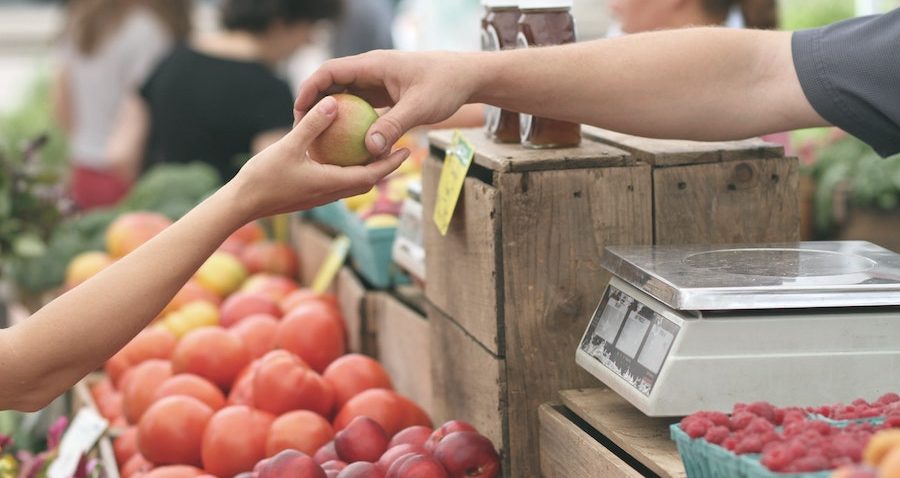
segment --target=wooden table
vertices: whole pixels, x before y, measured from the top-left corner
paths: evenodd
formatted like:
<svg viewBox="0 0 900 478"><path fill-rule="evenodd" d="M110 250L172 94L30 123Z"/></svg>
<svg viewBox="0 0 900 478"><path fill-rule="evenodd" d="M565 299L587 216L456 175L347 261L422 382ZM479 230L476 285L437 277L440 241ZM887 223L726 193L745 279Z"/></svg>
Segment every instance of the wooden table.
<svg viewBox="0 0 900 478"><path fill-rule="evenodd" d="M683 478L687 476L674 442L669 437L669 425L678 421L673 418L652 418L646 416L613 391L606 388L594 388L561 391L561 403L545 404L540 407L541 432L540 437L541 474L546 478L630 477L646 477Z"/></svg>

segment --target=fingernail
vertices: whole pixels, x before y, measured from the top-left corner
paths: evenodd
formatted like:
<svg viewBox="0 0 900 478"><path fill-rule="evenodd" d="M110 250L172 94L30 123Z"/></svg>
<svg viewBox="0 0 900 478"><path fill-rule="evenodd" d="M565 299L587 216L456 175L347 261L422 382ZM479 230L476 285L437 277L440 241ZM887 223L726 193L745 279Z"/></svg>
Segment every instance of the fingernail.
<svg viewBox="0 0 900 478"><path fill-rule="evenodd" d="M326 97L320 101L319 105L319 109L323 114L330 115L336 111L336 100L332 97Z"/></svg>
<svg viewBox="0 0 900 478"><path fill-rule="evenodd" d="M386 143L384 136L380 133L376 132L371 135L371 139L372 143L377 149L380 152L384 150Z"/></svg>

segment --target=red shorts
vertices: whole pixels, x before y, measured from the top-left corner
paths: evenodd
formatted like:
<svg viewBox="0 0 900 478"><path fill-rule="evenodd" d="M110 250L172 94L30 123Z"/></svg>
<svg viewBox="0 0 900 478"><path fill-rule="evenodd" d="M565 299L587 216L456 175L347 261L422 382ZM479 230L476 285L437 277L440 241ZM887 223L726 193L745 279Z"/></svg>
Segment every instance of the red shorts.
<svg viewBox="0 0 900 478"><path fill-rule="evenodd" d="M79 210L87 210L99 207L112 206L118 203L129 191L131 183L111 171L95 169L77 165L73 166L70 190L71 196Z"/></svg>

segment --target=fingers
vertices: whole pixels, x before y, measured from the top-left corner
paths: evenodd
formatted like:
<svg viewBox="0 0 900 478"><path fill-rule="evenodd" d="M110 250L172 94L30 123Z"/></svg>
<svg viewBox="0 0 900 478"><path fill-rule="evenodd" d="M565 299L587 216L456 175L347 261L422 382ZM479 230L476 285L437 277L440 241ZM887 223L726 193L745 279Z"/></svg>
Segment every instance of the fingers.
<svg viewBox="0 0 900 478"><path fill-rule="evenodd" d="M335 99L331 97L326 97L321 100L308 114L304 115L288 135L289 139L305 150L311 141L322 133L335 119L337 110L337 104Z"/></svg>
<svg viewBox="0 0 900 478"><path fill-rule="evenodd" d="M391 146L395 144L406 131L423 123L422 116L427 104L416 100L411 94L401 98L396 105L383 115L370 127L365 140L367 148L374 156L378 157L389 151Z"/></svg>
<svg viewBox="0 0 900 478"><path fill-rule="evenodd" d="M365 166L341 167L335 167L332 183L337 190L351 192L362 190L364 192L371 188L377 182L395 170L409 157L410 153L408 149L404 148L395 152L384 158L375 161Z"/></svg>

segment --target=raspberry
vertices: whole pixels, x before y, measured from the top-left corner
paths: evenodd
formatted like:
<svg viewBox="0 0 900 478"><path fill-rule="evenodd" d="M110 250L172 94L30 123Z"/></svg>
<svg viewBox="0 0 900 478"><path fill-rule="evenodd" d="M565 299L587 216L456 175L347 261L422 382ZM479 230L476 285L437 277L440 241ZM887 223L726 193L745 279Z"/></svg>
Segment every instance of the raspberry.
<svg viewBox="0 0 900 478"><path fill-rule="evenodd" d="M831 459L829 469L835 469L844 466L854 465L857 462L847 457L843 456L841 457L836 457Z"/></svg>
<svg viewBox="0 0 900 478"><path fill-rule="evenodd" d="M882 415L883 409L876 407L873 407L862 410L859 414L859 418L869 418L878 417Z"/></svg>
<svg viewBox="0 0 900 478"><path fill-rule="evenodd" d="M813 430L819 434L824 436L828 436L832 431L832 427L828 423L820 421L813 421L808 423L807 430Z"/></svg>
<svg viewBox="0 0 900 478"><path fill-rule="evenodd" d="M881 396L876 402L885 405L900 401L900 395L894 392L890 392Z"/></svg>
<svg viewBox="0 0 900 478"><path fill-rule="evenodd" d="M804 456L807 452L807 445L799 441L793 441L788 444L788 449L792 457L799 457Z"/></svg>
<svg viewBox="0 0 900 478"><path fill-rule="evenodd" d="M718 445L722 444L725 439L730 435L730 430L726 427L717 425L709 428L703 438L708 442Z"/></svg>
<svg viewBox="0 0 900 478"><path fill-rule="evenodd" d="M719 426L726 427L730 427L731 423L730 418L726 414L719 412L709 412L706 416L707 419L711 421L714 425Z"/></svg>
<svg viewBox="0 0 900 478"><path fill-rule="evenodd" d="M763 450L763 442L758 435L751 435L743 438L737 445L734 451L738 454L759 453Z"/></svg>
<svg viewBox="0 0 900 478"><path fill-rule="evenodd" d="M802 421L790 422L783 427L783 432L786 437L792 437L801 435L806 429L806 420Z"/></svg>
<svg viewBox="0 0 900 478"><path fill-rule="evenodd" d="M752 403L747 407L747 411L755 414L760 417L764 418L770 422L775 424L775 407L771 403L761 401Z"/></svg>
<svg viewBox="0 0 900 478"><path fill-rule="evenodd" d="M859 407L867 407L869 406L869 402L861 398L859 398L852 401L851 404L856 406Z"/></svg>
<svg viewBox="0 0 900 478"><path fill-rule="evenodd" d="M738 437L732 435L724 439L720 446L730 451L734 451L737 446L738 442Z"/></svg>
<svg viewBox="0 0 900 478"><path fill-rule="evenodd" d="M756 418L757 418L755 414L745 411L738 412L731 417L731 430L741 430L745 428Z"/></svg>
<svg viewBox="0 0 900 478"><path fill-rule="evenodd" d="M884 424L884 428L900 428L900 415L892 415L887 417Z"/></svg>
<svg viewBox="0 0 900 478"><path fill-rule="evenodd" d="M765 445L772 443L779 443L783 441L782 438L776 431L773 430L768 432L758 435Z"/></svg>
<svg viewBox="0 0 900 478"><path fill-rule="evenodd" d="M752 420L745 430L751 433L755 433L760 434L775 430L772 422L762 418L757 418Z"/></svg>
<svg viewBox="0 0 900 478"><path fill-rule="evenodd" d="M786 426L789 424L799 422L803 422L807 420L807 415L805 411L799 410L790 410L785 412L784 417L781 424Z"/></svg>
<svg viewBox="0 0 900 478"><path fill-rule="evenodd" d="M748 405L744 403L739 402L734 405L732 412L732 415L735 415L739 413L739 412L746 411Z"/></svg>
<svg viewBox="0 0 900 478"><path fill-rule="evenodd" d="M805 456L795 459L788 467L785 471L792 472L811 472L830 469L830 461L824 456L820 454L809 454Z"/></svg>
<svg viewBox="0 0 900 478"><path fill-rule="evenodd" d="M781 446L775 446L764 451L761 461L764 466L773 471L779 472L785 470L789 464L793 461L794 457L793 453L787 445L782 444Z"/></svg>

